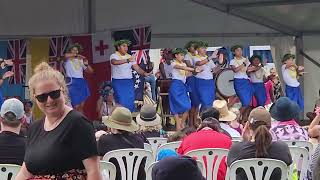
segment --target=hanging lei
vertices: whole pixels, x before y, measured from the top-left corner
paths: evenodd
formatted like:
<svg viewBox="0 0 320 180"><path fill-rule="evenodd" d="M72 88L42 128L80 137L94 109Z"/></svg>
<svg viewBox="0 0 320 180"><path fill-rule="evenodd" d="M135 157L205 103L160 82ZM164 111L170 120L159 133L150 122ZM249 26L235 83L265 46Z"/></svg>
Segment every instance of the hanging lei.
<svg viewBox="0 0 320 180"><path fill-rule="evenodd" d="M177 61L179 60L174 59L174 61L177 65L181 66L185 66L185 64L184 63ZM180 75L185 76L186 76L186 71L185 70L181 70L180 68L179 73Z"/></svg>
<svg viewBox="0 0 320 180"><path fill-rule="evenodd" d="M296 79L294 78L297 78L297 72L295 68L293 67L291 67L287 70L289 70L289 74L292 78Z"/></svg>
<svg viewBox="0 0 320 180"><path fill-rule="evenodd" d="M81 64L80 59L74 58L70 58L70 61L73 67L76 71L79 71L81 67ZM78 63L75 62L76 60L77 62Z"/></svg>
<svg viewBox="0 0 320 180"><path fill-rule="evenodd" d="M254 72L254 76L258 79L262 79L264 74L265 74L265 72L263 68L261 67L259 70Z"/></svg>
<svg viewBox="0 0 320 180"><path fill-rule="evenodd" d="M207 55L203 56L197 55L195 56L200 59L202 61L207 59L209 57Z"/></svg>
<svg viewBox="0 0 320 180"><path fill-rule="evenodd" d="M244 58L246 61L246 58L242 57L240 58L242 59L237 59L236 57L234 58L236 63L237 63L238 66L242 65L244 62ZM248 68L243 68L242 67L241 72L245 73L247 69Z"/></svg>
<svg viewBox="0 0 320 180"><path fill-rule="evenodd" d="M116 53L120 58L120 60L126 60L130 58L131 56L131 55L127 53L123 56L124 55L121 55L117 50Z"/></svg>

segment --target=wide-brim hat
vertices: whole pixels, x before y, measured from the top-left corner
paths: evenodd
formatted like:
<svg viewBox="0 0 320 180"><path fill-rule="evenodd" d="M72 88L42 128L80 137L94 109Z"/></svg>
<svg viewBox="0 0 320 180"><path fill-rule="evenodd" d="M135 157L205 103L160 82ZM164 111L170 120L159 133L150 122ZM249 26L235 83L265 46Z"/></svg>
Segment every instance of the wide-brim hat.
<svg viewBox="0 0 320 180"><path fill-rule="evenodd" d="M225 100L215 100L213 103L213 107L217 109L218 110L220 114L219 119L219 121L224 122L229 122L235 120L237 118L236 114L228 110L227 103Z"/></svg>
<svg viewBox="0 0 320 180"><path fill-rule="evenodd" d="M129 109L122 107L118 107L116 108L115 108L111 115L112 116L103 116L102 119L103 122L107 127L125 131L132 132L136 131L140 128L139 127L133 120L132 115Z"/></svg>
<svg viewBox="0 0 320 180"><path fill-rule="evenodd" d="M156 109L153 105L144 105L141 109L140 113L137 115L136 120L139 125L144 126L156 126L161 125L161 117L157 114Z"/></svg>
<svg viewBox="0 0 320 180"><path fill-rule="evenodd" d="M274 102L270 108L270 111L272 118L278 121L285 121L295 119L295 120L299 120L299 115L301 111L297 103L293 101L286 97L280 97L275 103Z"/></svg>

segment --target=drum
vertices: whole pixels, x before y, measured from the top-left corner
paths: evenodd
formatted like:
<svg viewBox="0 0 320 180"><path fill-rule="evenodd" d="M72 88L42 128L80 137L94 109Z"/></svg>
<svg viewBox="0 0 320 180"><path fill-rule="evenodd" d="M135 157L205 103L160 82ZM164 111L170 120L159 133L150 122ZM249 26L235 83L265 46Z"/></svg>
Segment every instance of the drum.
<svg viewBox="0 0 320 180"><path fill-rule="evenodd" d="M235 73L230 69L223 69L223 70L219 72L216 76L215 83L216 81L216 89L219 94L225 98L227 98L236 95L236 93L234 87L234 82L233 84L234 79L234 75Z"/></svg>
<svg viewBox="0 0 320 180"><path fill-rule="evenodd" d="M168 93L169 91L170 86L172 81L172 79L158 79L157 81L157 85L160 89L160 92L158 93Z"/></svg>

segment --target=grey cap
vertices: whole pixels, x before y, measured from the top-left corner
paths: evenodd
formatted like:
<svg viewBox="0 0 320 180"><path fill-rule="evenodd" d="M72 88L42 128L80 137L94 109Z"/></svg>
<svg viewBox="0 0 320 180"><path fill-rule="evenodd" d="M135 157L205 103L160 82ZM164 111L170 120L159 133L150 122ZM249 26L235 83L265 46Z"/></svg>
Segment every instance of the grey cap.
<svg viewBox="0 0 320 180"><path fill-rule="evenodd" d="M16 117L16 119L20 119L23 118L24 114L25 114L24 110L24 106L22 102L19 100L15 98L13 98L5 100L1 107L1 117L4 118L5 114L9 112L12 112Z"/></svg>

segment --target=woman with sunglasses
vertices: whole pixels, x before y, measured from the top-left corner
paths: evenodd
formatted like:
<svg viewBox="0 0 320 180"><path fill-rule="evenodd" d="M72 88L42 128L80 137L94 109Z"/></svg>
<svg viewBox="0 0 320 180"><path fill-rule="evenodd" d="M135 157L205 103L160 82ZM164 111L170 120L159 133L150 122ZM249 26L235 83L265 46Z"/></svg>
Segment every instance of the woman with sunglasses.
<svg viewBox="0 0 320 180"><path fill-rule="evenodd" d="M98 152L94 134L93 126L87 120L84 116L67 105L67 89L63 75L59 72L51 68L48 64L43 62L36 67L34 75L29 79L30 96L36 103L45 116L42 120L35 122L30 128L27 135L27 142L24 162L15 180L56 179L62 180L69 179L92 180L100 180Z"/></svg>

